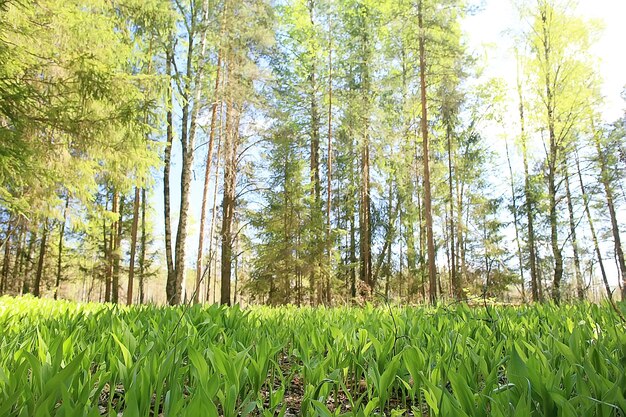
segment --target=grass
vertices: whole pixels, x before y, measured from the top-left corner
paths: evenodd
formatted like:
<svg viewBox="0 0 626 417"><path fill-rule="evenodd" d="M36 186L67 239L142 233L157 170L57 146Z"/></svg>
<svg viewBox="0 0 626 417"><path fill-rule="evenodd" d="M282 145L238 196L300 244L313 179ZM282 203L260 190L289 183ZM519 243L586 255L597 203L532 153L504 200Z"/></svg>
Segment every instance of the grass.
<svg viewBox="0 0 626 417"><path fill-rule="evenodd" d="M276 308L258 307L245 310L215 306L195 306L188 309L147 306L126 307L24 298L0 298L0 416L225 416L427 416L626 416L626 330L609 306L584 305L472 308L465 305L430 307L303 308L287 307Z"/></svg>

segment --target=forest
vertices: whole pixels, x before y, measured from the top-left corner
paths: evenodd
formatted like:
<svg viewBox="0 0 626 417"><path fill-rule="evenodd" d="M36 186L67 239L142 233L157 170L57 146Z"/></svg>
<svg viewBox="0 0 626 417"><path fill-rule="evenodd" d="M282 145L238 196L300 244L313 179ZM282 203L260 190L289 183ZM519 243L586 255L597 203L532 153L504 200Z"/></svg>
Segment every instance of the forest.
<svg viewBox="0 0 626 417"><path fill-rule="evenodd" d="M514 304L626 298L626 267L623 250L626 154L626 115L607 121L603 112L602 69L592 51L603 25L578 13L573 2L557 0L514 1L509 5L520 24L506 33L516 65L515 82L483 75L490 63L469 47L463 20L481 12L480 5L461 0L209 0L0 0L0 294L131 304L205 303L330 306L390 302L405 304L487 300Z"/></svg>
<svg viewBox="0 0 626 417"><path fill-rule="evenodd" d="M626 409L626 270L622 241L626 211L626 66L615 26L623 27L624 0L510 0L0 0L0 416L215 417L625 417ZM496 26L496 44L480 46ZM589 12L605 8L606 22Z"/></svg>

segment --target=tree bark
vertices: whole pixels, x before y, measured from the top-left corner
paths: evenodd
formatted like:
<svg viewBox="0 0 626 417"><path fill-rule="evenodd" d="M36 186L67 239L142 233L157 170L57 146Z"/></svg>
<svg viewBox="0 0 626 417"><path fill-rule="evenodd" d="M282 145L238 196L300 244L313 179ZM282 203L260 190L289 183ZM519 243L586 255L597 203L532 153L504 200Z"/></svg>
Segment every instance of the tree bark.
<svg viewBox="0 0 626 417"><path fill-rule="evenodd" d="M351 295L353 299L357 296L356 283L356 233L355 229L356 227L355 214L356 214L354 209L352 209L350 217L350 283Z"/></svg>
<svg viewBox="0 0 626 417"><path fill-rule="evenodd" d="M321 245L323 237L319 234L322 232L323 225L321 195L320 168L320 114L317 99L317 71L316 58L313 54L311 58L308 77L309 83L309 92L308 94L310 115L310 179L312 186L311 191L311 195L313 202L310 215L310 222L312 230L312 257L311 261L320 266L320 262L323 251ZM322 303L324 296L322 277L318 276L318 272L321 268L312 268L310 274L311 291L315 294L316 304ZM314 12L314 0L308 0L307 5L311 27L315 29Z"/></svg>
<svg viewBox="0 0 626 417"><path fill-rule="evenodd" d="M171 215L170 198L170 182L171 160L173 141L173 91L172 62L174 58L173 53L173 40L170 40L166 53L166 75L168 82L168 104L166 116L166 122L167 126L166 135L166 143L164 155L164 220L164 233L167 271L166 290L166 295L168 302L174 298L176 290L175 285L176 278L175 274L172 247Z"/></svg>
<svg viewBox="0 0 626 417"><path fill-rule="evenodd" d="M582 301L585 298L581 271L578 244L576 232L576 223L574 218L574 214L571 194L570 187L569 176L565 160L563 164L564 170L564 175L566 191L566 195L569 218L570 236L573 253L575 270L575 275L577 298Z"/></svg>
<svg viewBox="0 0 626 417"><path fill-rule="evenodd" d="M45 256L47 248L48 226L48 222L46 218L43 223L42 237L41 239L39 255L36 273L34 282L33 291L33 295L36 297L40 297L40 288L43 275L44 268L44 264Z"/></svg>
<svg viewBox="0 0 626 417"><path fill-rule="evenodd" d="M146 251L147 240L146 227L146 189L142 187L141 194L141 239L139 261L139 303L143 304L145 299L144 288L145 277Z"/></svg>
<svg viewBox="0 0 626 417"><path fill-rule="evenodd" d="M133 302L133 287L134 283L135 261L138 229L140 196L140 188L135 186L135 191L133 207L133 220L131 230L131 237L130 258L128 282L127 295L127 305L131 305Z"/></svg>
<svg viewBox="0 0 626 417"><path fill-rule="evenodd" d="M64 235L67 219L67 214L69 206L70 198L69 193L66 197L66 203L64 207L63 217L63 221L60 225L58 250L56 278L54 296L55 301L58 297L58 294L62 277L62 263L63 249Z"/></svg>
<svg viewBox="0 0 626 417"><path fill-rule="evenodd" d="M112 273L112 252L109 239L106 237L111 234L107 227L106 220L103 220L103 252L105 264L105 269L104 298L104 302L110 302L111 287Z"/></svg>
<svg viewBox="0 0 626 417"><path fill-rule="evenodd" d="M326 237L328 262L327 266L326 299L327 306L332 303L331 285L332 277L332 261L333 243L331 240L331 206L332 202L331 198L332 190L332 165L333 161L332 154L333 150L332 145L332 101L333 97L332 78L332 37L331 24L332 20L329 16L328 30L329 34L329 40L328 45L329 49L328 66L329 75L328 84L328 96L329 100L328 111L327 158L327 190L326 223Z"/></svg>
<svg viewBox="0 0 626 417"><path fill-rule="evenodd" d="M617 257L617 261L622 278L621 292L622 300L626 300L626 263L622 247L620 234L614 202L613 193L610 182L610 175L603 156L598 135L594 128L593 136L600 168L600 179L604 189L606 198L606 202L609 212L611 223L611 229L614 240L614 249Z"/></svg>
<svg viewBox="0 0 626 417"><path fill-rule="evenodd" d="M591 232L595 252L597 257L601 272L603 283L609 300L612 300L612 294L605 269L601 251L599 247L599 244L589 206L589 199L582 176L578 155L576 151L575 159L578 177L585 211Z"/></svg>
<svg viewBox="0 0 626 417"><path fill-rule="evenodd" d="M450 266L452 290L455 300L460 300L464 299L463 284L456 268L457 262L457 255L455 251L455 234L456 232L454 220L454 206L455 200L453 192L453 176L452 153L452 129L450 125L451 121L446 124L446 131L448 158L448 169L449 203L449 207L450 213L449 218L450 230L449 234L450 244Z"/></svg>
<svg viewBox="0 0 626 417"><path fill-rule="evenodd" d="M369 120L371 87L370 82L370 40L368 36L367 28L363 28L362 33L362 45L363 53L361 93L364 101L364 109L362 110L363 128L363 139L361 145L361 172L360 195L360 213L359 218L360 246L359 250L360 264L360 279L368 286L370 291L374 291L376 284L373 279L372 268L371 239L371 205L370 190L371 186L370 181L370 151Z"/></svg>
<svg viewBox="0 0 626 417"><path fill-rule="evenodd" d="M423 163L424 173L424 209L425 213L428 263L429 291L429 299L431 304L437 303L437 279L435 257L435 251L433 231L432 204L429 159L429 148L428 127L426 89L426 77L425 30L423 24L422 1L420 0L418 4L419 49L420 86L421 102L421 123Z"/></svg>
<svg viewBox="0 0 626 417"><path fill-rule="evenodd" d="M557 193L557 186L556 182L557 168L559 161L559 148L555 130L555 100L551 77L551 50L550 37L548 32L547 13L544 7L541 11L543 55L545 68L544 78L545 86L545 98L544 102L546 107L549 139L548 160L548 173L547 178L548 184L549 206L550 239L554 260L554 270L552 292L552 299L559 304L561 296L560 289L563 272L563 262L561 249L559 245L558 232Z"/></svg>
<svg viewBox="0 0 626 417"><path fill-rule="evenodd" d="M515 239L517 247L520 274L522 298L523 303L526 303L525 281L524 272L524 265L521 245L520 243L518 222L519 218L514 179L509 150L508 141L505 137L505 145L511 183L512 208L514 220Z"/></svg>
<svg viewBox="0 0 626 417"><path fill-rule="evenodd" d="M114 228L111 232L114 234L113 245L113 264L112 287L111 301L114 303L119 303L119 285L121 254L121 242L123 227L123 221L124 195L119 198L118 220L114 224ZM117 192L114 192L114 207L116 207L118 196Z"/></svg>
<svg viewBox="0 0 626 417"><path fill-rule="evenodd" d="M4 254L1 274L0 279L0 295L3 295L8 285L8 281L10 261L10 248L11 244L12 224L11 220L9 217L6 230L5 235L2 242L4 249Z"/></svg>
<svg viewBox="0 0 626 417"><path fill-rule="evenodd" d="M533 303L540 301L540 283L538 279L537 266L537 259L535 247L534 213L533 208L534 198L531 186L531 181L529 171L527 144L527 139L525 129L524 103L523 99L521 81L519 75L520 72L518 67L517 72L517 89L519 100L520 136L522 147L522 151L524 170L524 183L525 205L527 218L529 262L531 279L531 290Z"/></svg>
<svg viewBox="0 0 626 417"><path fill-rule="evenodd" d="M27 252L26 253L24 270L22 280L22 287L20 290L20 294L22 294L31 292L30 284L30 277L32 270L33 266L33 252L34 248L37 238L37 231L31 231L30 234Z"/></svg>
<svg viewBox="0 0 626 417"><path fill-rule="evenodd" d="M236 179L239 119L238 110L231 101L227 105L226 116L227 122L226 133L224 167L224 187L222 207L223 214L221 236L222 240L221 263L221 295L220 300L221 304L231 305L231 288L232 266L233 242L233 225L235 206Z"/></svg>
<svg viewBox="0 0 626 417"><path fill-rule="evenodd" d="M220 47L217 59L217 65L214 92L214 100L212 104L211 115L211 121L209 133L209 141L206 159L203 192L200 221L198 248L196 263L196 294L194 298L195 303L199 303L199 290L202 278L202 264L204 244L204 235L210 178L215 134L215 128L217 117L217 109L219 101L219 90L221 70L222 50ZM219 39L223 38L224 23L222 23L222 33ZM208 301L208 290L207 297L206 301Z"/></svg>
<svg viewBox="0 0 626 417"><path fill-rule="evenodd" d="M212 268L212 264L217 265L214 248L214 244L215 236L214 232L216 220L217 206L218 177L221 157L222 139L222 126L221 119L222 109L220 109L220 134L218 138L218 143L216 159L216 165L214 175L214 180L213 203L211 214L211 220L209 236L209 261L207 274L208 276L208 280L206 294L206 299L208 303L210 292L210 285L212 277L212 274L216 268ZM216 274L213 300L215 303L215 297L217 285L217 274Z"/></svg>
<svg viewBox="0 0 626 417"><path fill-rule="evenodd" d="M180 209L175 248L175 278L169 299L170 304L175 305L181 302L182 293L185 289L183 283L185 279L186 244L188 225L189 199L190 195L191 179L194 157L195 139L197 128L197 119L201 106L201 85L205 67L206 41L208 21L208 1L204 0L202 8L203 15L201 23L205 25L201 31L200 50L198 58L198 68L193 75L194 50L193 48L197 23L195 13L192 14L188 42L186 80L183 90L182 122L181 131L182 159ZM195 288L194 297L199 290Z"/></svg>

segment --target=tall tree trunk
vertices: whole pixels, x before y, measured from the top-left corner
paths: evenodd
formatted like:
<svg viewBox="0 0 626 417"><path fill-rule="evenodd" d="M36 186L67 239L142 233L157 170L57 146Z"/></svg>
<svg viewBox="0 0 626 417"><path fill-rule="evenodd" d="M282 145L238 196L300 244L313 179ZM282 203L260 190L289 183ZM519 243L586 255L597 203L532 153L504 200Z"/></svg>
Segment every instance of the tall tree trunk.
<svg viewBox="0 0 626 417"><path fill-rule="evenodd" d="M222 139L222 126L221 119L222 109L220 109L220 114L219 118L220 122L220 134L218 138L218 143L216 159L216 164L213 182L214 182L213 203L211 214L211 221L209 235L209 261L207 274L208 278L206 297L207 303L209 299L210 289L210 283L212 278L212 274L216 268L212 268L213 264L217 265L216 258L214 254L214 245L215 235L214 233L216 220L217 206L218 177L221 157ZM216 292L217 282L215 282L214 291L214 302Z"/></svg>
<svg viewBox="0 0 626 417"><path fill-rule="evenodd" d="M166 53L166 77L168 81L168 98L166 118L166 144L164 154L164 178L163 182L164 198L164 233L167 271L166 288L166 296L168 301L172 299L175 295L175 282L176 278L175 274L172 247L172 233L171 228L170 183L171 160L173 141L173 85L172 62L174 58L173 53L173 40L170 40Z"/></svg>
<svg viewBox="0 0 626 417"><path fill-rule="evenodd" d="M522 151L524 170L524 183L525 205L527 218L529 263L531 278L531 286L532 300L536 302L540 301L540 283L538 278L536 249L535 242L534 219L533 202L534 204L534 194L531 188L531 182L529 170L527 143L527 139L525 127L524 102L522 92L522 85L521 85L519 65L518 64L517 73L517 89L519 101L520 136L522 147ZM519 56L517 59L519 64Z"/></svg>
<svg viewBox="0 0 626 417"><path fill-rule="evenodd" d="M453 192L453 176L452 153L452 129L448 121L446 128L448 159L448 175L449 197L449 206L450 214L449 218L450 228L449 236L450 242L450 256L451 260L450 264L452 292L456 300L462 300L464 297L463 288L463 284L456 268L457 262L457 255L455 251L455 234L456 232L454 220L454 212L455 200Z"/></svg>
<svg viewBox="0 0 626 417"><path fill-rule="evenodd" d="M11 243L12 225L11 218L7 223L6 231L2 243L4 250L4 254L1 274L0 279L0 295L4 294L8 285L9 270L10 262L10 249Z"/></svg>
<svg viewBox="0 0 626 417"><path fill-rule="evenodd" d="M317 99L317 72L316 57L312 56L308 75L309 85L310 129L310 167L311 195L313 202L310 215L310 222L312 229L312 237L313 241L312 248L313 262L319 265L320 261L320 245L322 238L319 234L323 226L321 196L320 167L320 116ZM311 293L315 293L316 304L323 302L323 283L320 277L317 276L319 268L312 268L310 274ZM307 5L311 27L315 29L314 12L314 0L308 0Z"/></svg>
<svg viewBox="0 0 626 417"><path fill-rule="evenodd" d="M239 117L238 110L230 99L227 104L226 117L227 121L224 160L224 187L222 207L223 214L221 236L222 240L221 263L221 295L220 300L221 304L231 305L231 289L232 267L233 241L233 226L235 206L236 188L236 181Z"/></svg>
<svg viewBox="0 0 626 417"><path fill-rule="evenodd" d="M427 253L428 257L429 295L430 304L435 304L437 301L437 281L434 239L433 232L432 204L429 159L429 147L428 128L426 86L426 72L425 38L423 22L422 1L420 0L418 4L419 49L420 86L421 102L421 123L423 163L424 173L424 206L426 225Z"/></svg>
<svg viewBox="0 0 626 417"><path fill-rule="evenodd" d="M197 22L195 16L192 16L188 38L187 64L186 71L186 82L183 91L182 121L181 132L182 158L180 210L175 249L175 280L170 286L169 303L173 305L181 303L181 294L185 289L183 285L185 274L186 243L188 223L189 200L191 183L191 173L193 165L195 141L197 126L197 117L201 107L201 86L205 65L204 61L206 52L206 40L208 21L208 1L204 0L202 8L203 16L201 23L205 25L201 32L200 51L198 58L199 65L194 77L193 71L194 51L193 45L196 33ZM193 292L197 294L197 289Z"/></svg>
<svg viewBox="0 0 626 417"><path fill-rule="evenodd" d="M353 299L357 296L356 283L356 231L355 210L351 208L350 223L350 283L351 295Z"/></svg>
<svg viewBox="0 0 626 417"><path fill-rule="evenodd" d="M593 126L593 138L597 153L597 157L600 165L600 180L604 189L606 198L606 202L609 212L611 223L611 229L614 240L614 249L617 257L617 261L623 282L621 286L622 294L622 300L626 300L626 263L622 247L620 234L614 202L613 193L610 182L610 176L601 148L598 134Z"/></svg>
<svg viewBox="0 0 626 417"><path fill-rule="evenodd" d="M575 159L578 177L585 211L591 232L595 252L597 257L601 272L602 278L608 298L612 301L612 294L608 280L602 256L591 213L589 206L589 197L586 191L585 185L583 180L577 151L576 150Z"/></svg>
<svg viewBox="0 0 626 417"><path fill-rule="evenodd" d="M14 278L12 289L19 294L19 290L21 285L22 270L24 261L24 257L23 248L26 243L26 231L24 226L19 226L19 232L17 236L17 243L15 259L12 274ZM5 292L7 288L5 285Z"/></svg>
<svg viewBox="0 0 626 417"><path fill-rule="evenodd" d="M546 108L549 140L548 159L548 173L547 178L548 184L549 206L550 239L554 260L554 270L552 290L552 299L559 304L561 296L560 288L563 272L563 259L558 237L557 188L556 179L559 160L559 152L558 141L555 131L555 100L551 77L551 48L550 37L548 32L547 13L544 7L541 11L542 25L542 34L543 54L545 69L544 79L545 85L545 98L544 102Z"/></svg>
<svg viewBox="0 0 626 417"><path fill-rule="evenodd" d="M382 250L377 259L375 268L373 271L373 281L375 282L378 280L386 255L391 252L391 246L394 238L395 230L395 220L397 216L398 206L394 210L393 205L393 181L389 181L387 214L388 218L388 223ZM388 278L387 272L383 271L386 277ZM385 284L387 285L388 279Z"/></svg>
<svg viewBox="0 0 626 417"><path fill-rule="evenodd" d="M203 274L202 265L204 242L204 234L206 219L206 215L210 177L213 153L215 133L215 129L217 117L217 109L219 101L219 90L221 70L222 49L220 48L217 59L217 65L214 92L214 100L212 104L211 115L211 121L209 133L209 139L206 162L201 210L198 249L196 261L196 293L194 299L195 304L199 302L199 290ZM223 34L224 23L222 23L222 32ZM224 38L222 33L220 39ZM208 290L207 297L206 301L208 301Z"/></svg>
<svg viewBox="0 0 626 417"><path fill-rule="evenodd" d="M371 55L370 46L370 40L368 36L368 32L365 27L362 31L362 46L363 53L361 93L364 101L364 109L362 110L363 128L363 139L361 145L361 175L360 192L359 239L360 245L359 249L360 265L360 278L369 288L373 293L376 284L373 279L372 268L371 241L371 205L370 190L371 186L370 181L370 147L369 120L371 87L370 82L370 67L369 69Z"/></svg>
<svg viewBox="0 0 626 417"><path fill-rule="evenodd" d="M145 279L146 253L147 238L146 229L146 190L144 186L141 191L141 231L139 263L139 303L143 304L145 299L144 286Z"/></svg>
<svg viewBox="0 0 626 417"><path fill-rule="evenodd" d="M58 293L60 288L60 284L62 279L62 264L63 250L64 234L67 221L67 214L69 206L70 199L69 192L66 198L66 202L64 208L63 216L63 220L60 224L59 239L57 261L56 281L55 284L54 299L56 300L58 297Z"/></svg>
<svg viewBox="0 0 626 417"><path fill-rule="evenodd" d="M127 293L127 304L130 305L133 303L133 288L134 282L135 260L137 239L139 215L140 193L140 188L135 186L135 191L133 207L133 220L131 230L131 236L130 259Z"/></svg>
<svg viewBox="0 0 626 417"><path fill-rule="evenodd" d="M328 25L329 39L328 45L329 49L328 66L329 75L328 76L328 99L329 97L328 112L327 154L327 195L326 218L326 227L327 263L326 302L329 306L332 302L331 288L332 274L332 261L333 243L331 240L331 206L332 202L331 198L332 188L332 165L333 161L332 154L333 150L332 145L332 108L333 102L332 75L332 35L331 26L332 18L329 17Z"/></svg>
<svg viewBox="0 0 626 417"><path fill-rule="evenodd" d="M105 300L108 302L115 302L113 298L114 288L115 283L114 276L115 252L115 238L116 234L115 231L117 222L113 221L109 227L107 232L109 237L107 269L107 276L109 279L109 283L108 292L105 292ZM116 192L113 188L112 193L112 204L111 213L118 213L118 197Z"/></svg>
<svg viewBox="0 0 626 417"><path fill-rule="evenodd" d="M426 302L427 298L426 289L426 284L428 275L426 234L424 206L423 199L423 182L422 184L422 188L417 187L416 193L418 214L418 221L419 227L418 231L419 239L419 262L420 284L420 293L422 302Z"/></svg>
<svg viewBox="0 0 626 417"><path fill-rule="evenodd" d="M112 275L112 253L110 243L107 237L110 235L110 231L107 227L106 220L103 220L103 251L105 267L104 299L104 302L110 302L111 287Z"/></svg>
<svg viewBox="0 0 626 417"><path fill-rule="evenodd" d="M360 228L360 279L373 291L375 284L372 279L371 242L371 205L370 201L369 154L369 145L368 136L366 132L364 143L361 150L361 174L360 205L360 214L359 218Z"/></svg>
<svg viewBox="0 0 626 417"><path fill-rule="evenodd" d="M510 177L510 181L512 201L512 209L514 221L515 239L517 247L521 285L522 301L526 304L525 280L524 273L524 265L521 245L520 243L518 222L519 218L516 193L513 172L509 150L508 141L505 136L505 145Z"/></svg>
<svg viewBox="0 0 626 417"><path fill-rule="evenodd" d="M47 248L48 226L48 222L46 218L43 223L42 237L41 239L39 255L36 273L33 288L33 295L36 297L40 297L40 290L44 269L44 261Z"/></svg>
<svg viewBox="0 0 626 417"><path fill-rule="evenodd" d="M123 228L123 212L125 199L123 194L119 198L118 220L115 225L113 244L114 244L113 253L113 265L112 288L112 293L111 300L114 304L119 302L119 281L121 265L121 243ZM114 195L114 203L117 199L117 192Z"/></svg>
<svg viewBox="0 0 626 417"><path fill-rule="evenodd" d="M581 271L578 244L576 232L576 223L574 218L574 214L571 194L569 178L566 161L563 164L566 190L567 206L568 207L569 219L570 234L573 253L575 269L575 276L577 295L578 299L582 301L585 298Z"/></svg>
<svg viewBox="0 0 626 417"><path fill-rule="evenodd" d="M20 290L20 294L23 294L31 292L31 274L33 266L33 254L34 248L37 238L37 231L30 231L29 235L30 234L28 246L25 259L25 263L22 280L22 287Z"/></svg>

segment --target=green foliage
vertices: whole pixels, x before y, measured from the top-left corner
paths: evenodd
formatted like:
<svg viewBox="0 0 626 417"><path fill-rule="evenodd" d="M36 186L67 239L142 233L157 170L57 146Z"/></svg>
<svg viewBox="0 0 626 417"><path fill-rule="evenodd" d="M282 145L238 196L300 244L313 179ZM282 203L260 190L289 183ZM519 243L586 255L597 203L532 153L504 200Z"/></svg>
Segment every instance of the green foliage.
<svg viewBox="0 0 626 417"><path fill-rule="evenodd" d="M297 309L292 307L243 309L220 307L162 308L151 306L124 308L109 305L79 304L20 298L1 298L0 415L115 415L148 416L152 414L230 416L299 414L305 416L393 416L410 415L465 416L550 416L561 415L610 416L625 412L625 331L609 307L593 305L471 308L467 306L422 308L379 308Z"/></svg>
<svg viewBox="0 0 626 417"><path fill-rule="evenodd" d="M80 2L48 0L43 2L11 2L0 13L2 36L0 43L0 79L2 93L0 97L0 203L11 212L33 216L40 214L46 216L55 205L56 194L65 189L75 198L86 204L90 203L100 176L122 176L134 184L144 183L149 169L157 164L155 149L145 145L145 137L151 130L145 123L145 115L156 103L154 75L139 77L137 69L145 66L148 58L137 51L143 46L132 13L119 20L112 4L95 0L86 5Z"/></svg>

